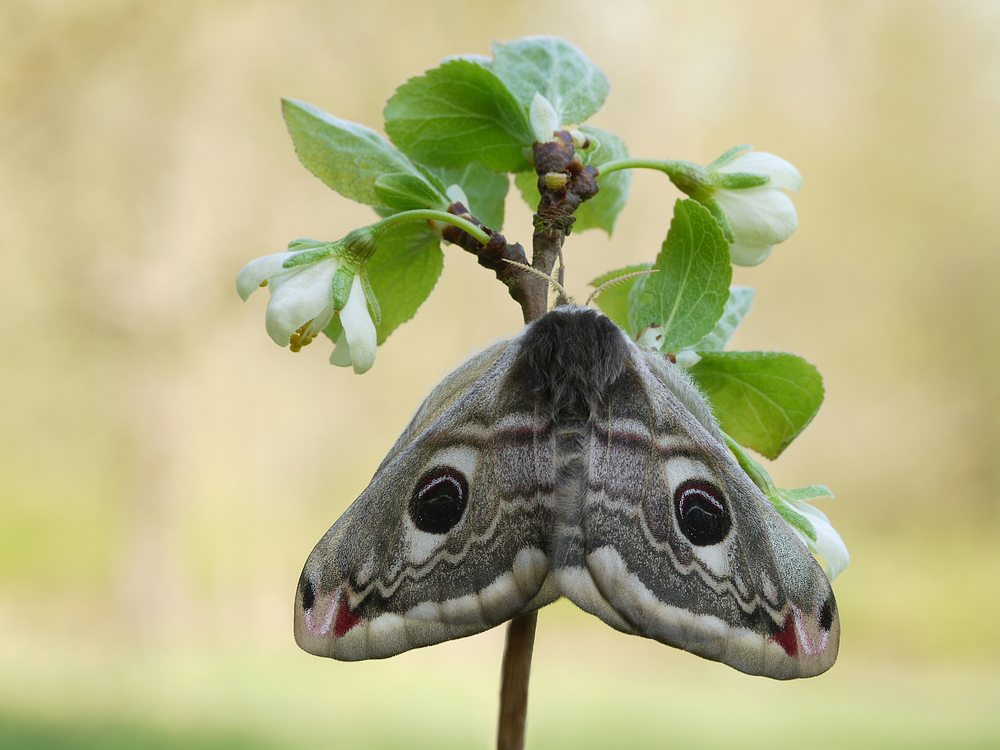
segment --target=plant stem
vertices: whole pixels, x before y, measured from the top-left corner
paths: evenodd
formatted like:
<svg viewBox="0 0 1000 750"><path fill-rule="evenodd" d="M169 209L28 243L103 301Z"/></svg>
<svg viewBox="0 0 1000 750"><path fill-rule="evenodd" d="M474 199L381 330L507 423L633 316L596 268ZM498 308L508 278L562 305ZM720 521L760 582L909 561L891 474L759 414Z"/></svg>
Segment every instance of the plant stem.
<svg viewBox="0 0 1000 750"><path fill-rule="evenodd" d="M605 176L613 172L625 169L646 168L668 173L676 171L683 162L668 160L661 160L638 158L624 158L606 162L599 167L600 176Z"/></svg>
<svg viewBox="0 0 1000 750"><path fill-rule="evenodd" d="M485 245L490 241L490 235L474 223L464 218L448 212L429 209L415 209L394 214L380 221L376 225L384 230L403 222L421 220L430 220L450 224L474 237L480 244Z"/></svg>
<svg viewBox="0 0 1000 750"><path fill-rule="evenodd" d="M537 617L537 612L532 612L515 618L508 624L502 668L501 683L501 701L497 743L498 750L523 750L524 744L529 679Z"/></svg>

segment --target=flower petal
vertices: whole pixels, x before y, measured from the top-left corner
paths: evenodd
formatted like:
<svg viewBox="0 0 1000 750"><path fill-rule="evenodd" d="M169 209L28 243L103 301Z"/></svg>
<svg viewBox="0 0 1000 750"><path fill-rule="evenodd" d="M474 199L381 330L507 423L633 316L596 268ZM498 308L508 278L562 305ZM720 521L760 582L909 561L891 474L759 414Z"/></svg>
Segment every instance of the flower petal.
<svg viewBox="0 0 1000 750"><path fill-rule="evenodd" d="M350 357L356 374L362 374L371 368L375 362L377 340L376 329L369 313L368 306L360 274L355 274L350 295L346 305L340 312L340 318L350 351Z"/></svg>
<svg viewBox="0 0 1000 750"><path fill-rule="evenodd" d="M330 257L314 264L299 266L273 277L272 294L267 310L265 323L268 334L279 346L287 346L293 333L309 321L321 314L331 301L331 286L333 276L340 264L339 259Z"/></svg>
<svg viewBox="0 0 1000 750"><path fill-rule="evenodd" d="M801 189L802 179L797 169L787 160L770 153L753 151L746 151L736 156L715 171L722 173L733 173L738 172L767 175L771 178L767 186L781 188L797 192Z"/></svg>
<svg viewBox="0 0 1000 750"><path fill-rule="evenodd" d="M263 282L282 271L284 261L296 253L288 252L283 252L258 258L247 263L240 271L237 277L237 290L242 299L246 301L250 295L259 288Z"/></svg>
<svg viewBox="0 0 1000 750"><path fill-rule="evenodd" d="M331 364L341 367L347 367L352 365L350 347L347 341L346 334L342 331L336 342L332 353L329 360Z"/></svg>
<svg viewBox="0 0 1000 750"><path fill-rule="evenodd" d="M756 242L744 241L737 237L734 243L730 245L730 252L731 262L736 265L747 267L758 265L769 257L774 248L774 244L768 244Z"/></svg>
<svg viewBox="0 0 1000 750"><path fill-rule="evenodd" d="M799 513L806 517L813 525L817 538L815 542L807 539L807 544L810 549L822 556L826 564L827 577L832 581L846 568L850 561L850 556L845 544L824 513L810 504L801 501L789 500L786 503Z"/></svg>
<svg viewBox="0 0 1000 750"><path fill-rule="evenodd" d="M796 210L789 196L780 190L767 186L741 190L719 190L713 195L726 215L736 240L757 244L777 244L787 239L797 227L798 223Z"/></svg>

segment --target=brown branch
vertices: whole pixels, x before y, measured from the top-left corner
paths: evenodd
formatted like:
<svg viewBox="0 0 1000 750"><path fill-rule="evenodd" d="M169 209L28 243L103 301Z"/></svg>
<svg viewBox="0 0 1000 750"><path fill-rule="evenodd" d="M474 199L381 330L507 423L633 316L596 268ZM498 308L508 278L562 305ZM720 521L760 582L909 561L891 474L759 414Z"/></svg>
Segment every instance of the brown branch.
<svg viewBox="0 0 1000 750"><path fill-rule="evenodd" d="M598 193L597 171L594 167L584 166L575 152L570 135L565 131L558 131L551 142L534 144L534 163L538 179L537 186L541 197L538 209L534 216L533 255L532 266L550 276L560 254L565 237L569 235L575 220L574 213L583 201L590 199Z"/></svg>
<svg viewBox="0 0 1000 750"><path fill-rule="evenodd" d="M526 323L541 317L546 311L545 305L547 286L546 281L506 261L528 265L528 260L521 245L517 243L508 243L503 235L485 226L477 219L471 215L462 203L453 203L447 211L465 218L478 226L490 236L489 242L484 246L471 235L456 227L449 225L442 231L443 238L477 256L479 264L494 271L498 280L506 285L511 296L521 306L524 319Z"/></svg>
<svg viewBox="0 0 1000 750"><path fill-rule="evenodd" d="M541 197L534 221L531 267L551 277L565 239L570 233L575 220L574 213L581 203L598 194L597 169L583 165L576 153L570 135L565 131L558 131L551 142L534 144L533 151L535 170L538 175L538 189ZM490 235L490 241L485 246L469 234L453 226L445 227L443 238L476 255L479 263L495 272L497 278L506 285L511 296L521 307L524 320L527 324L547 313L548 285L544 279L506 262L508 260L527 265L527 259L521 244L507 242L503 235L485 226L468 212L463 203L453 203L447 211L471 221Z"/></svg>

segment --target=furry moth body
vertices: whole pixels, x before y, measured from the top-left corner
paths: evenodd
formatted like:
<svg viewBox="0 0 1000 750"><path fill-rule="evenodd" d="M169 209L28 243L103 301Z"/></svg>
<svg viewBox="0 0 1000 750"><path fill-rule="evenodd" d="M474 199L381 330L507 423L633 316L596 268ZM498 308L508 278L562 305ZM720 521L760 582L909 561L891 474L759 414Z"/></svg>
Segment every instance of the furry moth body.
<svg viewBox="0 0 1000 750"><path fill-rule="evenodd" d="M297 644L310 653L346 660L388 657L409 649L477 633L565 596L620 631L648 637L750 673L782 679L811 676L827 670L837 658L840 628L834 595L823 570L728 452L703 397L680 370L659 355L640 349L604 315L586 308L560 307L463 364L432 392L375 473L370 485L316 545L300 577L294 611Z"/></svg>

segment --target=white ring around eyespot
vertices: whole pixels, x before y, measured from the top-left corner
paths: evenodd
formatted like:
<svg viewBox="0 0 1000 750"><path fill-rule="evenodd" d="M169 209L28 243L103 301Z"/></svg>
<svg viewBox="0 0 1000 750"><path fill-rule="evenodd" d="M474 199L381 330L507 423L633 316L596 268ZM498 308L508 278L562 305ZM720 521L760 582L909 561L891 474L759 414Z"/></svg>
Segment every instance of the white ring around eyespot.
<svg viewBox="0 0 1000 750"><path fill-rule="evenodd" d="M438 450L425 462L414 478L414 482L436 467L448 466L463 474L470 489L480 460L480 453L477 449L464 445L454 445ZM406 553L408 562L413 565L420 565L427 561L440 547L448 537L448 534L433 534L419 530L407 513L405 525L407 548Z"/></svg>
<svg viewBox="0 0 1000 750"><path fill-rule="evenodd" d="M706 464L686 456L674 456L665 461L663 465L664 477L669 494L669 501L671 505L671 518L673 519L674 492L684 483L690 480L700 480L717 489L728 512L732 516L731 504L719 480ZM687 543L692 553L706 569L716 576L721 576L729 573L726 542L732 532L716 545L702 546L693 545L681 534L676 535Z"/></svg>

